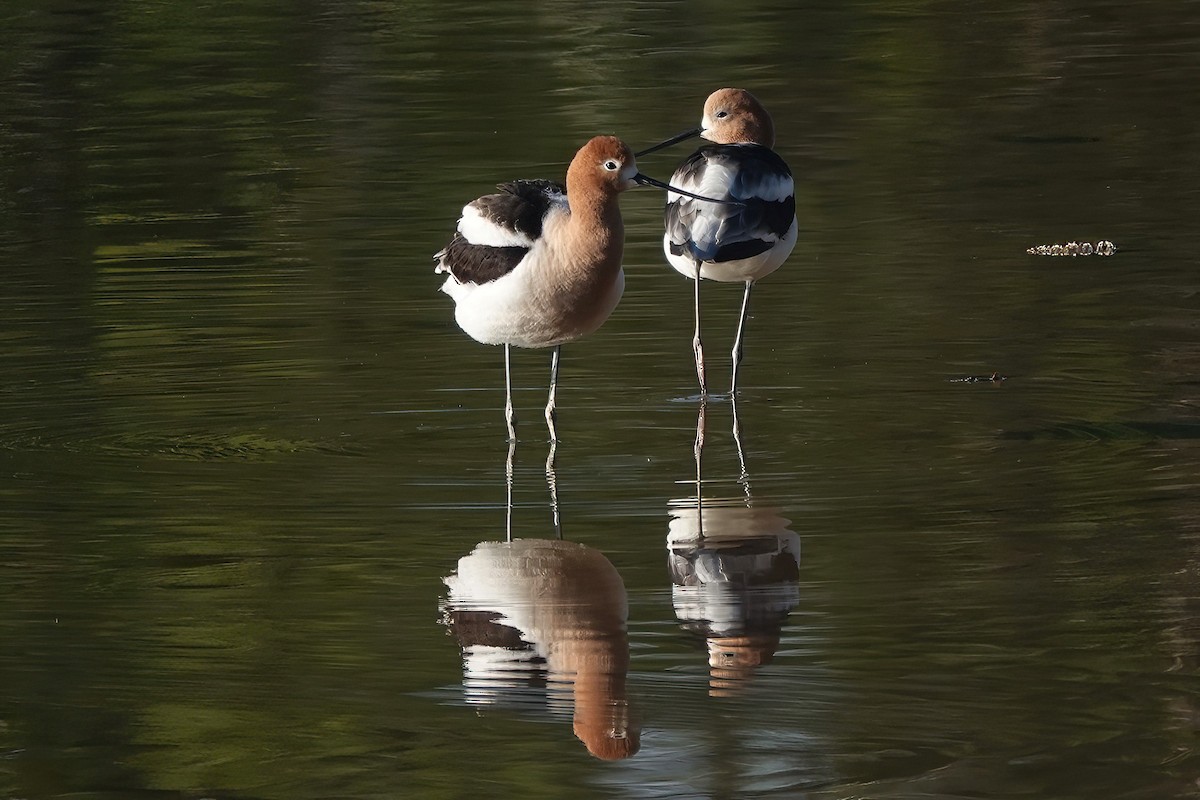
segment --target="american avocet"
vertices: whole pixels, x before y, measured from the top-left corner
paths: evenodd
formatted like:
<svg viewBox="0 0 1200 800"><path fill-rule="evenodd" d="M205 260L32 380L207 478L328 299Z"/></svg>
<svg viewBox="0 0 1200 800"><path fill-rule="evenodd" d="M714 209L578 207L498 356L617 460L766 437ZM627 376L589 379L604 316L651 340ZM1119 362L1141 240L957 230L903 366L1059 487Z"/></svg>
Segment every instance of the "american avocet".
<svg viewBox="0 0 1200 800"><path fill-rule="evenodd" d="M620 192L641 185L670 189L668 185L639 173L633 154L625 143L613 136L596 136L580 149L569 165L565 185L543 180L520 180L498 185L500 193L483 196L465 205L452 241L435 256L436 272L450 274L440 289L455 299L455 321L470 336L481 343L505 346L506 417L510 442L516 439L511 387L510 347L553 347L550 387L545 413L551 439L556 442L555 399L561 345L593 332L605 322L621 298L624 284L622 265L624 229L617 199Z"/></svg>
<svg viewBox="0 0 1200 800"><path fill-rule="evenodd" d="M785 161L773 151L774 127L770 115L753 95L743 89L725 88L713 92L705 102L701 125L636 154L641 156L696 135L716 143L701 147L674 172L670 185L712 198L738 201L742 204L698 204L676 193L669 194L665 214L664 250L669 263L679 272L695 281L695 334L692 342L702 397L707 391L700 327L699 278L746 284L732 356L731 394L736 394L738 369L742 356L742 343L751 290L755 282L779 268L795 246L797 231L793 178Z"/></svg>

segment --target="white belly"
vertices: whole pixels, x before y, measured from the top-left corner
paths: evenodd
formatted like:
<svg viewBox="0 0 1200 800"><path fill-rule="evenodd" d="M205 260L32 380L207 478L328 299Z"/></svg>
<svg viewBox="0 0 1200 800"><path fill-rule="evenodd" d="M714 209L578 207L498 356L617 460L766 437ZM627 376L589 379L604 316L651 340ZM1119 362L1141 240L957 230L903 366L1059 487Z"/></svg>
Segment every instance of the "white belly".
<svg viewBox="0 0 1200 800"><path fill-rule="evenodd" d="M597 296L581 297L554 291L537 283L537 272L518 268L503 278L483 285L457 283L451 276L441 287L456 303L455 318L461 329L478 342L496 345L505 344L527 348L549 347L569 342L594 332L606 321L620 301L624 286L624 272L619 270L610 285Z"/></svg>
<svg viewBox="0 0 1200 800"><path fill-rule="evenodd" d="M701 262L700 278L721 282L738 282L757 281L775 271L783 264L794 248L799 226L794 218L785 237L776 243L771 249L750 258L717 263L711 262ZM667 260L675 270L687 277L695 279L695 262L685 255L673 255L670 250L670 236L664 236L663 245Z"/></svg>

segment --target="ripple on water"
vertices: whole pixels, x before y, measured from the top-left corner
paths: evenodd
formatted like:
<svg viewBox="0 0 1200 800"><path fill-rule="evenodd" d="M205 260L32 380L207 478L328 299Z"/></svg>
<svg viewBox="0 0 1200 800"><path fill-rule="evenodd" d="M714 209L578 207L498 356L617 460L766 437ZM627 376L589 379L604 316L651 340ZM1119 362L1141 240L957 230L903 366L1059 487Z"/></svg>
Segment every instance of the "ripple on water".
<svg viewBox="0 0 1200 800"><path fill-rule="evenodd" d="M281 438L256 432L228 433L210 431L172 435L151 433L98 433L91 435L46 435L39 431L29 431L0 438L0 449L16 451L55 451L67 453L151 457L196 461L243 460L269 460L285 455L301 453L318 453L332 455L358 455L362 450L348 443Z"/></svg>

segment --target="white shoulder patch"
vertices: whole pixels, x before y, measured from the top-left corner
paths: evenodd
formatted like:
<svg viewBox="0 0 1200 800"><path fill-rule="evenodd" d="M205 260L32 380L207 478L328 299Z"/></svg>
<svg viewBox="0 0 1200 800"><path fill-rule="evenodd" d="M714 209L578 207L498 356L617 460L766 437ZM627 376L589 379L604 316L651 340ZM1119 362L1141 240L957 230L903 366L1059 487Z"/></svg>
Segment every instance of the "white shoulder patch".
<svg viewBox="0 0 1200 800"><path fill-rule="evenodd" d="M781 202L794 195L794 181L792 176L776 172L758 176L758 180L744 180L735 195L739 199L757 198L766 201Z"/></svg>
<svg viewBox="0 0 1200 800"><path fill-rule="evenodd" d="M724 164L710 162L705 163L699 170L682 168L673 175L669 185L706 197L720 199L728 196L735 176ZM679 200L682 196L672 192L668 194L668 202Z"/></svg>
<svg viewBox="0 0 1200 800"><path fill-rule="evenodd" d="M472 204L464 206L457 228L459 233L471 244L494 247L532 247L533 241L526 235L517 230L499 225L481 215L479 209Z"/></svg>

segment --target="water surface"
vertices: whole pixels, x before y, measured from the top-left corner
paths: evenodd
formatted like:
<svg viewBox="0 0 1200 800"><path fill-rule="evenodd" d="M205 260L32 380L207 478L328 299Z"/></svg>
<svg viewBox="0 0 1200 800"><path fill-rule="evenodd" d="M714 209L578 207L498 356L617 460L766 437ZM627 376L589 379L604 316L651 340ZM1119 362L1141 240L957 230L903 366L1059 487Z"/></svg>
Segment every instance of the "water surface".
<svg viewBox="0 0 1200 800"><path fill-rule="evenodd" d="M1199 336L1197 331L1200 15L1191 3L854 3L806 8L673 2L455 4L214 2L197 6L69 1L8 4L0 75L0 661L0 795L7 797L830 797L1196 797ZM464 202L513 177L560 177L573 151L594 133L615 132L639 147L695 124L705 94L724 84L750 87L774 114L782 154L797 176L801 238L786 266L755 289L734 438L731 403L718 396L706 410L701 510L696 508L690 290L659 252L661 195L643 190L625 195L627 294L599 334L564 349L555 481L560 528L555 530L541 417L549 354L521 351L515 359L521 434L512 470L512 535L578 546L607 589L532 605L555 622L525 621L526 601L486 608L489 646L519 646L520 681L480 686L446 613L460 560L503 543L507 521L501 354L460 334L431 267ZM671 568L698 510L727 526L741 557L684 548L684 560L742 575L696 600ZM741 292L706 283L703 301L714 380L722 384ZM1034 244L1112 239L1117 255L1074 259L1026 256ZM746 577L770 538L796 560L758 583ZM588 752L592 730L632 745L610 761ZM642 170L665 179L686 149L644 158ZM564 663L545 656L565 635L583 639Z"/></svg>

